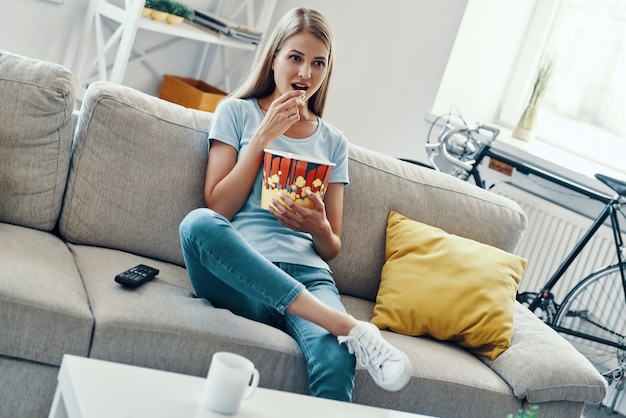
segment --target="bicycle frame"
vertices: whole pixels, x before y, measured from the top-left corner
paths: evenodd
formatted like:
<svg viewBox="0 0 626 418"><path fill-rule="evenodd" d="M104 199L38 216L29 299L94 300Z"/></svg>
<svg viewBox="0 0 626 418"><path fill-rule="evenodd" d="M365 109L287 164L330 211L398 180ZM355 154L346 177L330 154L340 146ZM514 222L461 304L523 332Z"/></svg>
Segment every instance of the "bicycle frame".
<svg viewBox="0 0 626 418"><path fill-rule="evenodd" d="M623 266L624 262L623 245L623 240L621 235L618 217L619 205L619 196L609 202L580 240L553 274L529 306L529 310L533 311L539 307L547 298L551 297L551 290L561 278L570 266L607 218L610 218L614 237L615 249L618 256L618 264ZM626 281L624 269L621 267L620 272L622 281L625 301L626 299ZM557 327L552 323L554 318L550 318L549 322L557 331L566 332L568 331ZM594 339L586 335L570 332L570 334L587 338ZM611 345L611 342L603 340L597 340L599 342ZM620 344L614 346L621 348Z"/></svg>
<svg viewBox="0 0 626 418"><path fill-rule="evenodd" d="M584 248L607 219L611 221L619 264L625 263L625 258L622 251L623 245L623 240L617 215L620 207L620 196L610 197L528 164L513 160L492 150L488 144L483 144L476 155L475 162L468 171L478 186L482 188L486 188L477 166L486 157L493 158L506 164L510 165L523 174L532 174L573 191L601 202L605 204L603 211L598 215L590 227L540 291L538 295L529 305L529 309L533 311L539 307L544 300L550 296L550 292ZM624 284L624 296L626 299L626 277L623 269L621 269L622 280Z"/></svg>
<svg viewBox="0 0 626 418"><path fill-rule="evenodd" d="M622 251L623 243L619 228L619 223L617 215L619 210L619 199L611 199L581 239L574 248L568 255L541 290L537 297L529 306L529 310L534 311L540 304L541 300L545 298L550 291L581 252L607 218L610 218L615 240L616 252L618 255L618 263L624 263ZM622 269L622 280L624 281L624 273ZM626 299L626 289L624 295Z"/></svg>

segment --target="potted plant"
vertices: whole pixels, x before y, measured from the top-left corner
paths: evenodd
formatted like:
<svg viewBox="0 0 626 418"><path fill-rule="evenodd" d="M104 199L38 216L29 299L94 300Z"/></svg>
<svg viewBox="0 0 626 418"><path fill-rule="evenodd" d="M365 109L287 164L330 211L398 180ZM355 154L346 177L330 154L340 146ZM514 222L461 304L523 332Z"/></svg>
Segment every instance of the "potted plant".
<svg viewBox="0 0 626 418"><path fill-rule="evenodd" d="M541 99L545 92L552 73L553 61L551 60L540 67L537 75L529 101L516 127L513 132L513 137L527 141L530 141L534 136L534 128L539 104Z"/></svg>
<svg viewBox="0 0 626 418"><path fill-rule="evenodd" d="M144 17L149 17L152 9L149 6L149 2L152 0L146 0L144 7L143 7L141 16Z"/></svg>
<svg viewBox="0 0 626 418"><path fill-rule="evenodd" d="M172 24L176 24L180 23L185 19L191 21L194 17L195 14L193 10L188 7L184 4L171 0L169 0L168 13L169 13L166 19L168 23Z"/></svg>
<svg viewBox="0 0 626 418"><path fill-rule="evenodd" d="M160 21L166 21L170 24L176 24L180 23L185 19L192 20L194 16L194 11L184 4L171 0L146 0L144 9L143 16L150 16L153 20Z"/></svg>
<svg viewBox="0 0 626 418"><path fill-rule="evenodd" d="M169 0L146 0L144 8L148 10L148 14L142 13L142 15L149 15L153 20L160 21L164 21L167 15L167 11Z"/></svg>

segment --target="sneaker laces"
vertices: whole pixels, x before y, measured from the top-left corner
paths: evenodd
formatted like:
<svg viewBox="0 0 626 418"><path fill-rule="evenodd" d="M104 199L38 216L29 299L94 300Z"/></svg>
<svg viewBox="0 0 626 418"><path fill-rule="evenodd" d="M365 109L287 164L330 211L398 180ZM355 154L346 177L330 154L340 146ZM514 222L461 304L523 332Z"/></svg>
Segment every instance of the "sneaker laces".
<svg viewBox="0 0 626 418"><path fill-rule="evenodd" d="M364 335L368 335L366 331L363 331L358 337L348 336L344 336L338 337L339 343L346 343L349 353L355 355L359 363L363 367L373 366L377 369L380 369L383 363L392 356L392 352L382 339L372 338L366 338L367 345L364 345L362 341Z"/></svg>
<svg viewBox="0 0 626 418"><path fill-rule="evenodd" d="M409 382L412 372L412 365L407 355L390 344L383 338L378 328L373 324L358 320L358 325L346 336L338 336L339 343L346 343L347 351L354 355L359 365L365 368L378 386L389 391L396 391L401 389Z"/></svg>

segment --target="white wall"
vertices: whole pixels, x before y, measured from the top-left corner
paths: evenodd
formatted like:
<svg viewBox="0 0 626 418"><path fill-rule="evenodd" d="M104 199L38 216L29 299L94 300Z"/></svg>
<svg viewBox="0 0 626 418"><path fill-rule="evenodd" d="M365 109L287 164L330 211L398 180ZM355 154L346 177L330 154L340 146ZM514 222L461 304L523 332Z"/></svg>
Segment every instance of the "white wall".
<svg viewBox="0 0 626 418"><path fill-rule="evenodd" d="M311 7L320 11L328 18L334 30L337 43L336 65L325 115L326 119L343 131L351 142L396 157L400 156L425 160L424 144L429 125L425 118L433 104L468 0L299 0L277 0L274 22L287 10L299 6ZM0 48L16 53L63 64L66 48L72 36L77 36L89 0L66 0L59 5L40 0L2 0L3 10L7 16L20 16L20 19L6 19L0 27ZM163 72L187 76L194 75L200 46L194 41L182 41L172 48L175 56L156 56L156 64ZM130 65L127 71L124 83L157 96L160 80L140 65ZM184 3L196 8L212 7L214 0L188 0ZM145 42L160 35L141 32L137 42Z"/></svg>
<svg viewBox="0 0 626 418"><path fill-rule="evenodd" d="M395 157L408 157L426 161L424 145L429 125L425 117L432 107L466 4L466 0L346 0L342 1L328 0L280 0L275 15L282 15L284 11L300 5L317 9L327 17L333 27L337 44L335 68L325 118L345 133L350 141Z"/></svg>
<svg viewBox="0 0 626 418"><path fill-rule="evenodd" d="M73 32L75 24L86 10L87 0L65 0L64 4L60 5L38 0L0 0L3 12L8 16L0 25L0 48L15 53L53 62L61 63L67 45Z"/></svg>

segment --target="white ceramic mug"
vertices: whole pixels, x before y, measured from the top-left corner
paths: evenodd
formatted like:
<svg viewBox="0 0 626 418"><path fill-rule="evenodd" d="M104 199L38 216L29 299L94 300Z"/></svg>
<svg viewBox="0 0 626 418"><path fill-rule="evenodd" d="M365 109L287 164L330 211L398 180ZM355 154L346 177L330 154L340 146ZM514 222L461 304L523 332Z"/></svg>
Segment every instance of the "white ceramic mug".
<svg viewBox="0 0 626 418"><path fill-rule="evenodd" d="M250 397L258 385L259 379L259 373L250 360L240 355L228 352L218 352L213 355L206 381L202 394L201 403L213 411L224 414L233 415L238 412L242 399Z"/></svg>

